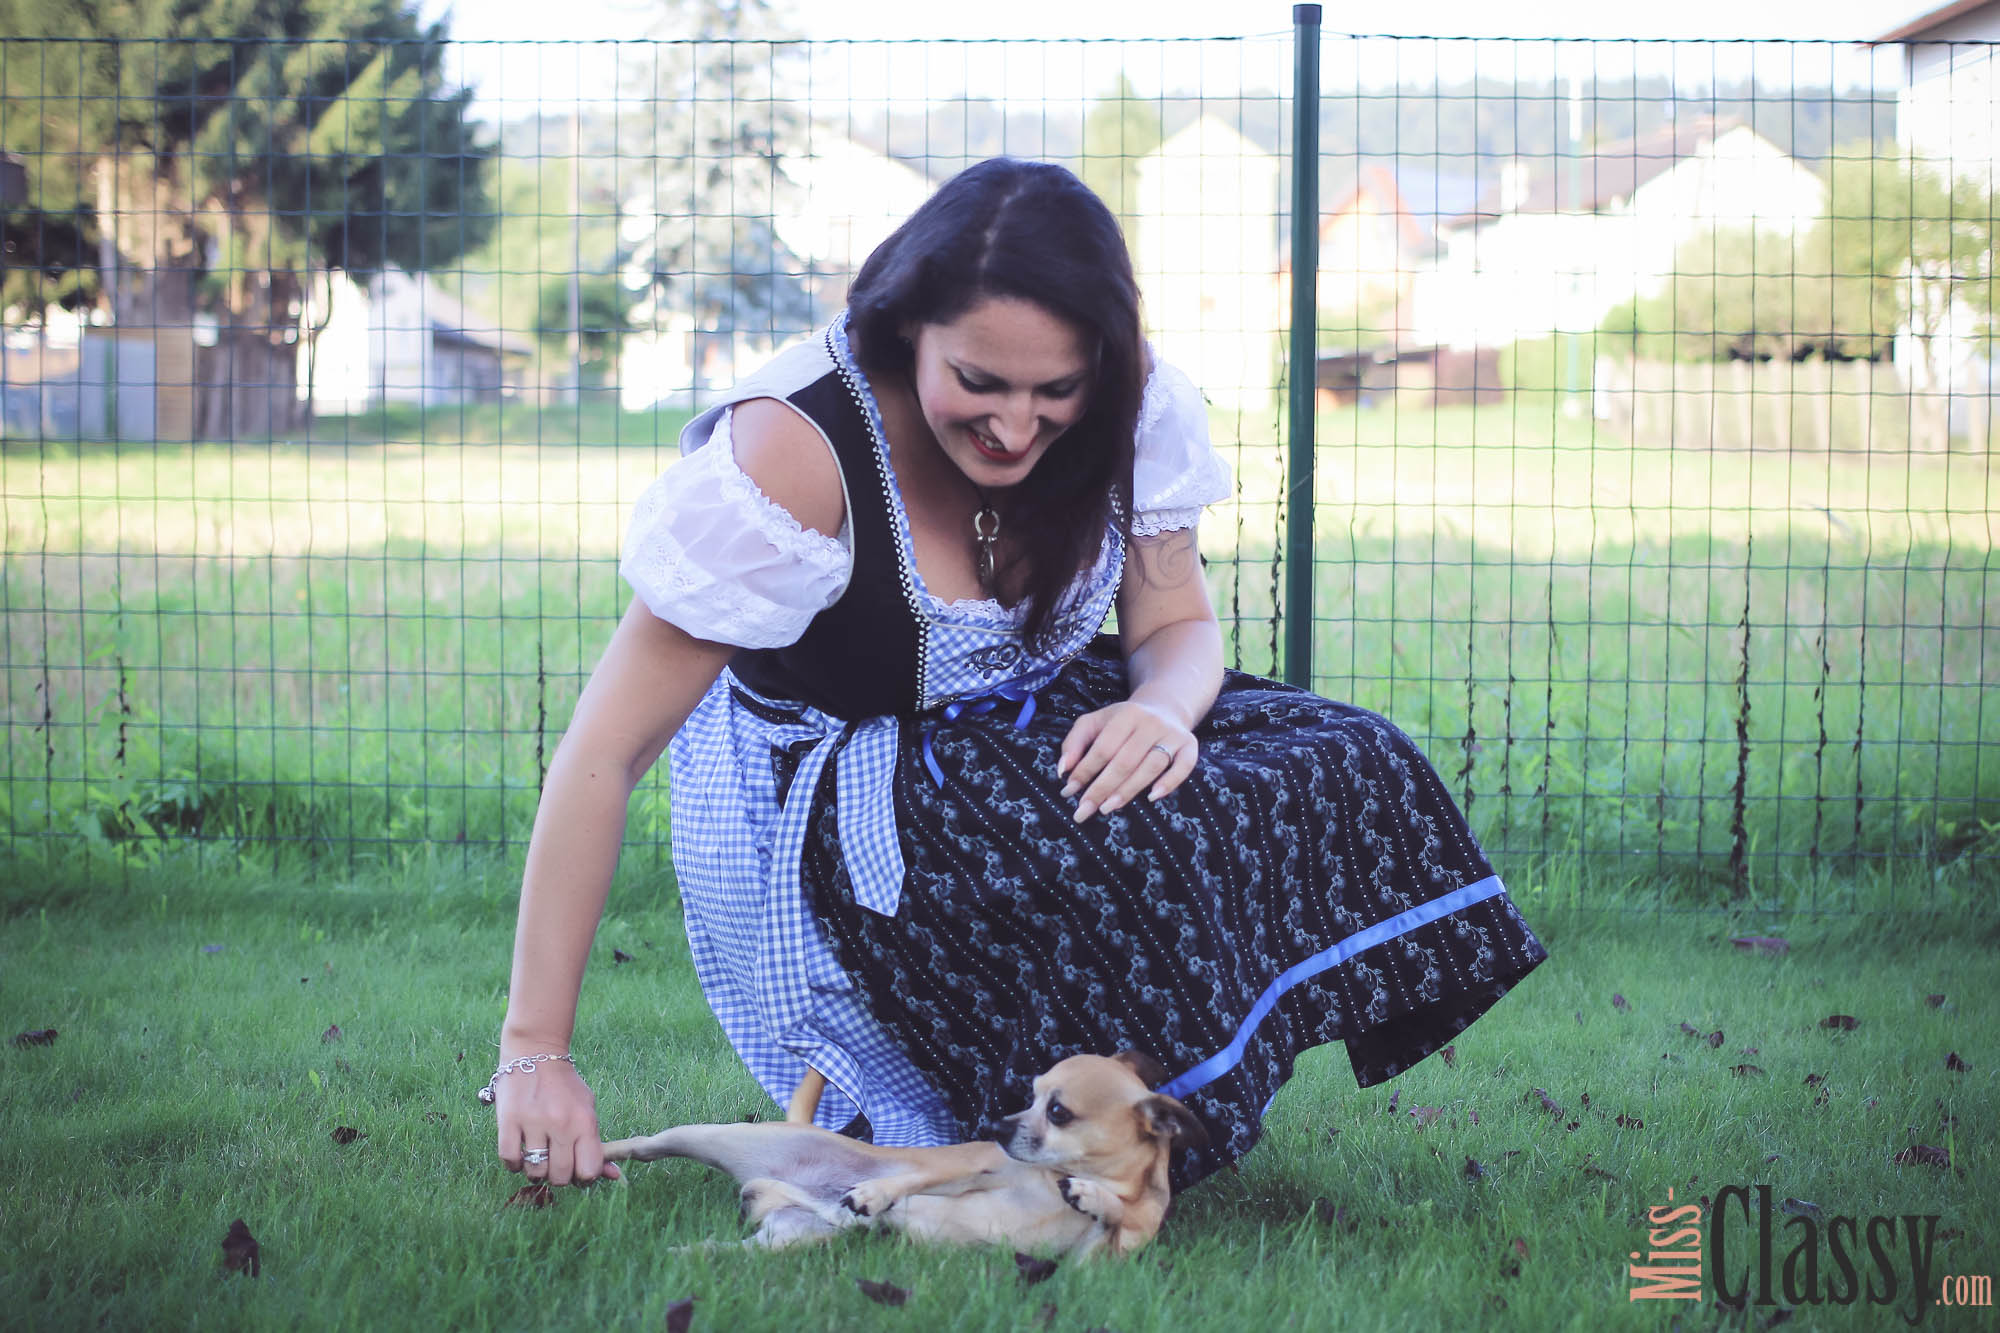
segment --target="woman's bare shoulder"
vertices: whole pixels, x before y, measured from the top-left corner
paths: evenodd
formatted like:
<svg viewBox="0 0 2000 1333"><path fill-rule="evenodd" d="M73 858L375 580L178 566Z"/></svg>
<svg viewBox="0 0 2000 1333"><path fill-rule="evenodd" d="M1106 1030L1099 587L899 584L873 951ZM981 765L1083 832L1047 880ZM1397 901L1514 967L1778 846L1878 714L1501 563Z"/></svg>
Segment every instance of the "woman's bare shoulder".
<svg viewBox="0 0 2000 1333"><path fill-rule="evenodd" d="M734 405L731 417L731 435L736 463L762 493L789 513L803 527L829 536L838 535L846 513L841 474L830 444L815 425L783 400L756 397Z"/></svg>

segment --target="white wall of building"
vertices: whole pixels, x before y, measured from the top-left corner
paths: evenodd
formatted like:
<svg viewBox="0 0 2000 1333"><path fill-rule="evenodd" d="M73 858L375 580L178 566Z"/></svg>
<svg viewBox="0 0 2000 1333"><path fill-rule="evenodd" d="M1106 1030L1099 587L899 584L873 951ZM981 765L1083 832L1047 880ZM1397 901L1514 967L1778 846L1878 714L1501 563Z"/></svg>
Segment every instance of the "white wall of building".
<svg viewBox="0 0 2000 1333"><path fill-rule="evenodd" d="M1149 334L1161 357L1186 371L1216 405L1262 411L1274 402L1280 338L1288 318L1288 297L1277 285L1280 161L1217 119L1203 115L1137 163L1137 243L1134 258Z"/></svg>

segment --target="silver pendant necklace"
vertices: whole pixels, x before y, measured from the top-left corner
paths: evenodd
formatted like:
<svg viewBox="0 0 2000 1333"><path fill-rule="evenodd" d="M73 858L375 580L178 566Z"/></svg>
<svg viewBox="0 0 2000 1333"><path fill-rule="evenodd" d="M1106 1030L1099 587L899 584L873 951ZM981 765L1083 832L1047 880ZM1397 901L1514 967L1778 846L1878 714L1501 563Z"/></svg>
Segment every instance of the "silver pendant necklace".
<svg viewBox="0 0 2000 1333"><path fill-rule="evenodd" d="M971 484L982 506L971 518L976 547L976 573L981 586L989 592L993 592L996 564L995 545L1001 526L1000 516L976 482Z"/></svg>

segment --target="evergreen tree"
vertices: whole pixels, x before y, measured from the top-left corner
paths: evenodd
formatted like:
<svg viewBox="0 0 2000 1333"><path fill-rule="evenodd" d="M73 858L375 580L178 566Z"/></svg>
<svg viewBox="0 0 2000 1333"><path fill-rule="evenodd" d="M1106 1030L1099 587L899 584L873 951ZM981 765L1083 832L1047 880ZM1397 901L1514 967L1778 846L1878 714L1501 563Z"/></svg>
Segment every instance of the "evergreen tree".
<svg viewBox="0 0 2000 1333"><path fill-rule="evenodd" d="M625 151L649 160L646 209L652 230L632 248L627 268L646 289L634 323L664 325L676 314L693 319L696 378L732 378L740 368L727 364L738 337L760 348L807 327L812 317L805 262L782 241L777 217L797 205L798 188L785 172L784 159L805 149L806 115L793 99L801 50L789 43L773 0L666 0L645 65L631 71L627 86L652 112Z"/></svg>
<svg viewBox="0 0 2000 1333"><path fill-rule="evenodd" d="M340 272L359 282L391 263L414 272L449 262L483 237L491 222L485 192L487 150L477 145L466 112L471 93L442 86L443 25L422 26L405 0L0 0L0 30L15 38L46 34L78 42L8 41L0 107L0 145L29 160L32 218L68 223L95 254L70 257L53 288L47 266L9 283L6 304L33 308L64 297L92 299L120 326L185 327L202 311L216 319L217 343L198 372L197 435L214 438L266 438L297 425L296 349L306 284Z"/></svg>

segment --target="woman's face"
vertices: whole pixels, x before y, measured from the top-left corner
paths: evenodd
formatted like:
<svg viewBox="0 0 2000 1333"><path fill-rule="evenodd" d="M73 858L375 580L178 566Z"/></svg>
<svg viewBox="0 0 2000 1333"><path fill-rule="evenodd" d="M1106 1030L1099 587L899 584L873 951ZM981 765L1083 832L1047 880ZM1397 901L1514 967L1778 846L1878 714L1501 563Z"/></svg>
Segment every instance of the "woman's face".
<svg viewBox="0 0 2000 1333"><path fill-rule="evenodd" d="M994 488L1007 487L1025 478L1053 442L1085 413L1093 372L1092 358L1083 331L1036 304L1016 298L988 296L948 323L915 325L905 331L915 348L914 379L920 410L943 453L978 486Z"/></svg>

